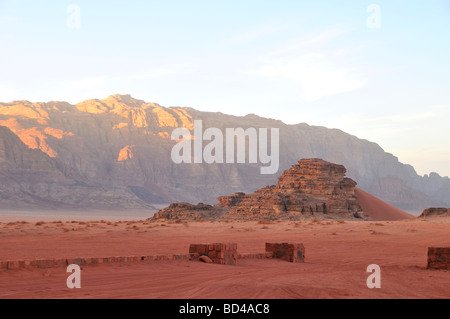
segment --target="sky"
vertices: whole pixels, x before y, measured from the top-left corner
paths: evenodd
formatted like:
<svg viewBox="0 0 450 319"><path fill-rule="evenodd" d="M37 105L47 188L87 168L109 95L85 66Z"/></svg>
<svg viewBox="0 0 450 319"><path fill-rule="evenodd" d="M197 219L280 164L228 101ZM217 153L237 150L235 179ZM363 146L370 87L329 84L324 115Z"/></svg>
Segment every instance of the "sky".
<svg viewBox="0 0 450 319"><path fill-rule="evenodd" d="M338 129L377 143L404 163L413 165L420 175L436 172L443 176L450 176L450 0L380 0L304 1L300 0L154 1L0 0L0 101L27 100L34 102L67 101L74 104L92 98L101 99L113 94L130 94L135 98L168 106L188 106L199 110L241 115L252 113L265 117L279 119L288 124L304 123Z"/></svg>

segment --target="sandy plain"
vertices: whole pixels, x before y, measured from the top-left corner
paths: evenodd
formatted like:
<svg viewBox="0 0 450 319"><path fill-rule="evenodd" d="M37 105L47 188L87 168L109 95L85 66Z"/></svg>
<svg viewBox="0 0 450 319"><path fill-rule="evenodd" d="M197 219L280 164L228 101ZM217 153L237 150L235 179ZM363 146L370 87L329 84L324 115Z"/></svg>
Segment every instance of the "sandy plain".
<svg viewBox="0 0 450 319"><path fill-rule="evenodd" d="M65 268L0 270L0 298L197 298L201 299L214 298L385 298L450 298L450 272L445 270L427 270L427 249L432 246L439 247L450 247L450 217L401 221L368 222L364 221L345 221L265 222L205 222L171 223L135 221L105 221L87 222L83 221L23 222L0 222L0 260L124 256L170 254L187 254L190 243L237 242L239 254L264 253L265 242L300 242L306 246L306 263L295 264L277 260L239 260L236 266L206 264L196 261L162 261L90 265L82 267L82 289L67 289L66 282L68 275ZM381 289L369 289L365 283L369 275L366 271L369 264L378 264L381 268Z"/></svg>

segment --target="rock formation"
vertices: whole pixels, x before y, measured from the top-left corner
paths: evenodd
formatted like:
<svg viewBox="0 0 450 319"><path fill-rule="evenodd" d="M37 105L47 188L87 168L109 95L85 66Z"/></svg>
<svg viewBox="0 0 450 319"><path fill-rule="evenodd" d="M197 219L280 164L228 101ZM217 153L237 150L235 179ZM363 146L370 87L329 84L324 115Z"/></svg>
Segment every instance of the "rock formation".
<svg viewBox="0 0 450 319"><path fill-rule="evenodd" d="M178 220L214 220L218 219L223 215L221 211L210 205L206 205L202 203L195 205L183 202L181 203L172 203L167 207L157 212L153 217L153 219Z"/></svg>
<svg viewBox="0 0 450 319"><path fill-rule="evenodd" d="M450 218L450 208L428 208L423 211L423 213L418 217L421 218L432 217L445 216L449 216Z"/></svg>
<svg viewBox="0 0 450 319"><path fill-rule="evenodd" d="M194 205L184 203L172 204L154 215L153 220L165 219L174 220L194 220L203 219L207 220L228 219L251 220L296 220L318 216L328 215L332 218L359 218L360 206L355 195L356 182L345 177L346 170L344 166L330 163L320 159L303 159L282 174L277 184L260 189L251 194L238 193L228 196L218 197L219 204L212 206L202 204Z"/></svg>

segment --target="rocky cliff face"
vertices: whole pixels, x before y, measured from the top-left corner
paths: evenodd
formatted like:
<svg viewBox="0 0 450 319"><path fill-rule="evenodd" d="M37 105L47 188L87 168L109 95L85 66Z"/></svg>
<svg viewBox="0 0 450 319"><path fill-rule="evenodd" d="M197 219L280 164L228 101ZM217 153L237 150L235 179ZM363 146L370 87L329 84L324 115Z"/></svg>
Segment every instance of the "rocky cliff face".
<svg viewBox="0 0 450 319"><path fill-rule="evenodd" d="M11 183L16 183L15 196L27 196L30 205L40 207L46 203L54 207L66 202L64 192L76 206L78 198L84 198L84 188L69 185L88 185L97 188L95 207L103 207L102 202L107 206L121 197L117 207L136 207L147 208L151 205L180 201L209 203L218 196L238 192L252 192L266 185L275 184L279 176L300 158L322 158L328 161L344 165L348 170L347 175L358 182L360 188L400 208L420 211L427 207L450 206L450 179L434 174L423 177L417 175L411 166L401 164L394 156L386 153L377 145L339 131L305 124L287 125L281 122L252 115L238 117L217 113L200 112L191 108L165 107L135 99L127 95L114 95L102 100L88 100L75 105L63 102L33 103L26 101L0 103L0 126L7 127L16 138L7 137L23 154L24 161L29 161L30 149L41 159L35 161L29 172L44 172L53 178L53 190L43 187L38 178L17 178L24 169L16 160L8 162L8 167L3 169L0 191L11 194ZM194 120L203 120L203 129L214 127L223 131L227 128L280 128L280 169L276 175L260 175L260 164L175 164L171 161L170 152L175 142L169 138L173 130L180 127L192 130ZM0 155L11 160L11 153L0 144ZM11 197L7 204L19 206L23 204L22 200ZM50 173L47 165L55 166L56 172ZM85 208L94 205L89 201L84 201ZM0 202L1 209L5 202Z"/></svg>
<svg viewBox="0 0 450 319"><path fill-rule="evenodd" d="M272 220L296 220L327 215L331 218L359 218L358 213L362 210L355 195L356 182L345 177L346 170L344 166L334 164L318 159L303 159L282 174L277 185L269 186L256 191L251 194L238 193L218 198L219 203L213 207L202 204L192 205L184 203L171 205L155 214L153 220L164 219L180 220L193 219L209 219Z"/></svg>
<svg viewBox="0 0 450 319"><path fill-rule="evenodd" d="M145 203L138 199L130 192L125 189L113 188L106 189L97 183L91 183L71 168L37 149L30 149L8 128L0 126L0 208L31 209L76 209L87 208L110 209L128 209L145 207Z"/></svg>

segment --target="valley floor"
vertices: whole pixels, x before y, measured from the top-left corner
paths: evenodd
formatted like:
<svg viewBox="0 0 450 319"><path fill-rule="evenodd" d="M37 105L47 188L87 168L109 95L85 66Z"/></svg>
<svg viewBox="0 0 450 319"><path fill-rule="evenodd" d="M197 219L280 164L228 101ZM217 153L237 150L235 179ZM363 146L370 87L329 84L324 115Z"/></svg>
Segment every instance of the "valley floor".
<svg viewBox="0 0 450 319"><path fill-rule="evenodd" d="M426 270L428 246L450 247L450 218L385 222L357 222L317 221L297 223L283 222L270 224L254 222L221 222L153 223L134 221L65 222L63 217L61 222L0 222L0 260L6 260L172 254L187 254L190 243L237 242L239 254L264 253L265 242L300 242L306 246L306 264L294 264L278 260L238 260L237 266L208 264L192 261L166 261L104 264L84 266L82 272L82 288L73 290L66 288L67 273L65 268L0 270L0 298L236 298L450 298L450 271ZM369 289L365 283L370 274L365 271L370 264L378 264L381 268L381 289Z"/></svg>

